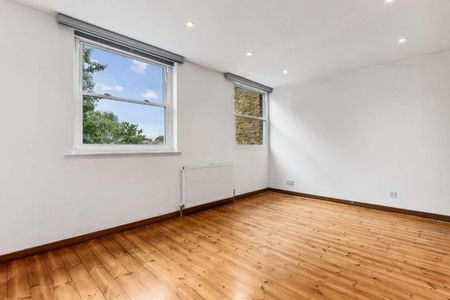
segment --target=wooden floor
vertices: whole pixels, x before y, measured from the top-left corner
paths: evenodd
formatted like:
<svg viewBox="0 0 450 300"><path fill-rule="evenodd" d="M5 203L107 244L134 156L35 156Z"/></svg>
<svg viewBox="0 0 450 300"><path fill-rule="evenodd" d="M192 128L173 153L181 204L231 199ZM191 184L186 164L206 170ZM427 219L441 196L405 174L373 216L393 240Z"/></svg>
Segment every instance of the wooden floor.
<svg viewBox="0 0 450 300"><path fill-rule="evenodd" d="M184 217L182 221L174 219L94 240L70 247L0 265L0 299L209 299L446 299L450 299L450 223L434 221L414 217L270 192L266 192L238 202Z"/></svg>

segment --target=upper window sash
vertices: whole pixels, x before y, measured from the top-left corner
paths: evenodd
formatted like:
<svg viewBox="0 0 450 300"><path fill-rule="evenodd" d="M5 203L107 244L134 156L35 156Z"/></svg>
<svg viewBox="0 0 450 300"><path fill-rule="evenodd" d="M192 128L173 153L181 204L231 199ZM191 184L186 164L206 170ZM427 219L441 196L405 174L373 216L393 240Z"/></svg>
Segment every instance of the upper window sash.
<svg viewBox="0 0 450 300"><path fill-rule="evenodd" d="M239 117L252 119L266 121L267 119L267 103L268 93L266 92L244 84L235 82L234 84L236 88L237 87L247 90L259 93L262 95L262 115L260 116L244 114L237 112L236 111L236 107L234 107L234 115Z"/></svg>
<svg viewBox="0 0 450 300"><path fill-rule="evenodd" d="M92 96L102 98L132 103L155 106L167 108L170 99L168 89L170 88L168 80L171 75L168 73L171 73L172 67L131 53L105 45L80 37L76 37L76 43L78 48L79 58L79 82L78 87L82 95ZM163 68L163 81L164 87L162 91L162 103L163 104L144 99L115 96L107 93L96 93L93 91L88 91L83 89L83 73L84 67L82 63L83 59L83 51L85 46L95 48L115 54L123 56L151 65L157 66Z"/></svg>

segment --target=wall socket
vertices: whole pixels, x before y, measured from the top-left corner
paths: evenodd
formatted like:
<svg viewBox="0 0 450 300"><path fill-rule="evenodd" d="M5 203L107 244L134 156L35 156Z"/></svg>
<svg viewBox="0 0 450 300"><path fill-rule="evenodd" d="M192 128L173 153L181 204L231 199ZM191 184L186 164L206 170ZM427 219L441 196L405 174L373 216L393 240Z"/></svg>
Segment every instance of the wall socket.
<svg viewBox="0 0 450 300"><path fill-rule="evenodd" d="M287 179L286 182L287 185L291 185L291 186L295 185L295 181L291 179Z"/></svg>
<svg viewBox="0 0 450 300"><path fill-rule="evenodd" d="M397 191L390 191L389 194L389 198L392 198L397 199L398 197L399 196Z"/></svg>

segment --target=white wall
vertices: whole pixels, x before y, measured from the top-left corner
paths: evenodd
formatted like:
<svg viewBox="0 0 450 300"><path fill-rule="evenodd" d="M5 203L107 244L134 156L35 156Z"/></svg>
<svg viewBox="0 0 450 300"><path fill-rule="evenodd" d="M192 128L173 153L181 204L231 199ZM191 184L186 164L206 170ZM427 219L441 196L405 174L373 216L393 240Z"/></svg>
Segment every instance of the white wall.
<svg viewBox="0 0 450 300"><path fill-rule="evenodd" d="M271 98L271 115L270 186L301 192L441 214L450 215L450 50L438 53L342 73L312 82L283 87L275 91ZM388 191L399 191L399 199L389 199ZM287 186L285 180L295 179L295 186Z"/></svg>
<svg viewBox="0 0 450 300"><path fill-rule="evenodd" d="M242 150L234 148L233 125L233 90L232 83L224 79L222 74L190 63L181 64L178 71L178 131L181 156L147 156L64 157L72 146L74 100L73 95L73 36L72 31L56 24L55 16L5 1L0 1L0 55L2 59L0 77L1 92L0 129L0 255L22 249L119 225L178 210L180 195L179 169L183 164L233 161L235 165L237 195L267 187L268 153L267 147Z"/></svg>

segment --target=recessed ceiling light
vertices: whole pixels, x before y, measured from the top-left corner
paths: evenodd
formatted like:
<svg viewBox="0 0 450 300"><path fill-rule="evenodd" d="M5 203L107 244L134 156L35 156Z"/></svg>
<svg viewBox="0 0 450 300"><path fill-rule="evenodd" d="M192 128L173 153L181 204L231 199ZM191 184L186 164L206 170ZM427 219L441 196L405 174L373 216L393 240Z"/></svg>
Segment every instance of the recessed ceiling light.
<svg viewBox="0 0 450 300"><path fill-rule="evenodd" d="M186 23L186 25L189 29L190 28L194 27L194 23L189 21L189 22Z"/></svg>
<svg viewBox="0 0 450 300"><path fill-rule="evenodd" d="M288 74L288 70L283 70L283 74Z"/></svg>
<svg viewBox="0 0 450 300"><path fill-rule="evenodd" d="M398 43L401 44L406 43L404 42L408 41L408 38L406 37L402 37L398 39Z"/></svg>
<svg viewBox="0 0 450 300"><path fill-rule="evenodd" d="M394 2L394 0L385 0L386 5L387 4L390 4Z"/></svg>
<svg viewBox="0 0 450 300"><path fill-rule="evenodd" d="M250 57L253 56L253 53L249 51L249 52L246 53L246 56Z"/></svg>

